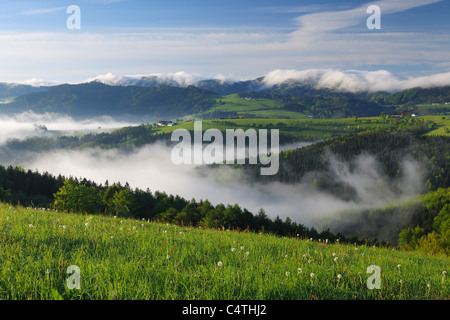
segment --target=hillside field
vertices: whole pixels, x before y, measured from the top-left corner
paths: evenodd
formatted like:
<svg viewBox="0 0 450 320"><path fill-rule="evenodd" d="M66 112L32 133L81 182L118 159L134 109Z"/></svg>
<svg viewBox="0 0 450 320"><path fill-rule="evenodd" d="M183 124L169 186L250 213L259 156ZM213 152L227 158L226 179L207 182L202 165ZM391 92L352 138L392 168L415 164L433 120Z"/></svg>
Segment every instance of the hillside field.
<svg viewBox="0 0 450 320"><path fill-rule="evenodd" d="M339 243L331 244L325 239L318 241L299 239L295 236L282 238L267 234L187 227L118 217L64 213L46 209L35 209L0 203L0 299L89 299L216 300L231 300L346 299L392 300L403 299L450 299L450 287L447 274L450 261L448 257L428 256L415 252L404 253L390 248L362 246ZM68 267L74 265L80 268L80 289L68 287ZM380 289L367 287L373 273L366 273L371 265L380 267Z"/></svg>

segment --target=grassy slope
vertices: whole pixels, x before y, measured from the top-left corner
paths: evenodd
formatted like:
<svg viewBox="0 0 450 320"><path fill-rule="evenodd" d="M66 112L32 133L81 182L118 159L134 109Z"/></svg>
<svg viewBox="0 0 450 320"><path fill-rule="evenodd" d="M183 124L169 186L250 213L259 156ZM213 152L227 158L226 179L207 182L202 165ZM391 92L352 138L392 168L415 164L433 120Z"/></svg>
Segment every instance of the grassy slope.
<svg viewBox="0 0 450 320"><path fill-rule="evenodd" d="M400 252L391 249L307 241L294 238L279 238L270 235L189 228L151 222L101 216L90 217L82 214L68 214L15 207L0 203L0 299L53 299L52 288L66 299L317 299L449 299L450 291L447 275L443 275L444 270L448 271L449 258L425 256L421 254ZM66 288L67 267L75 264L81 268L81 290L70 290ZM381 289L368 290L366 284L369 275L366 270L369 265L378 265L381 269ZM218 266L219 260L224 265Z"/></svg>
<svg viewBox="0 0 450 320"><path fill-rule="evenodd" d="M216 128L222 131L229 129L236 129L240 128L244 130L252 128L256 129L260 128L275 129L279 129L281 134L282 132L293 134L299 140L318 140L331 137L331 136L352 133L357 129L368 128L379 128L396 127L396 125L387 123L379 117L372 117L368 118L359 118L356 122L354 118L334 119L281 119L238 119L216 120L202 120L203 130L211 128ZM178 126L158 128L155 132L171 132L177 129L182 129L193 130L194 126L193 121L180 123Z"/></svg>
<svg viewBox="0 0 450 320"><path fill-rule="evenodd" d="M304 114L293 111L281 109L283 105L283 103L268 99L251 99L241 98L236 94L232 94L217 100L218 104L206 112L203 116L208 119L210 113L214 114L214 111L236 113L239 115L251 115L260 118L281 118L304 119L308 117Z"/></svg>
<svg viewBox="0 0 450 320"><path fill-rule="evenodd" d="M445 132L445 128L450 131L450 121L449 117L445 117L445 119L442 119L442 116L425 116L425 118L435 122L436 123L438 127L434 130L427 133L429 135L449 135Z"/></svg>

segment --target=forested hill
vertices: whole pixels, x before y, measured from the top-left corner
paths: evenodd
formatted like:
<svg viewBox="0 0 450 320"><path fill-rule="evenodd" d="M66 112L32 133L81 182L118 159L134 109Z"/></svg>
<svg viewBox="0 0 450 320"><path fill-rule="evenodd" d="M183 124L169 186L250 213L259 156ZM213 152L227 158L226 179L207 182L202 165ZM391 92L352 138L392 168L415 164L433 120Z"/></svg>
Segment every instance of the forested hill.
<svg viewBox="0 0 450 320"><path fill-rule="evenodd" d="M413 88L390 94L377 94L372 97L371 101L385 105L401 105L408 104L412 105L419 104L424 104L443 103L450 102L450 86L442 86L444 87L426 88Z"/></svg>
<svg viewBox="0 0 450 320"><path fill-rule="evenodd" d="M272 109L271 116L292 117L292 112L320 117L330 118L378 116L382 113L391 114L406 109L419 113L421 104L441 104L439 113L447 111L445 103L450 102L450 86L430 88L415 88L393 93L372 93L366 92L358 93L342 92L329 89L320 89L296 83L286 83L270 87L261 85L261 79L251 81L230 83L215 81L202 81L194 85L183 87L179 85L148 82L129 85L109 85L98 82L93 82L78 84L67 84L45 87L35 87L19 85L0 84L0 97L12 102L0 103L0 113L18 113L31 110L37 113L48 112L63 113L79 118L107 115L115 116L148 117L147 121L157 121L163 118L177 118L187 115L200 114L214 107L216 113L220 111L221 117L234 116L233 108L244 106L243 111L252 109L242 101L238 101L221 109L224 95L236 93L243 99L259 99L274 100L283 107ZM424 114L434 113L429 110ZM257 108L256 104L251 108Z"/></svg>
<svg viewBox="0 0 450 320"><path fill-rule="evenodd" d="M156 117L176 117L188 114L197 113L211 106L215 101L216 94L193 86L189 86L184 88L167 86L151 87L129 86L111 86L96 82L74 85L67 84L49 87L47 91L30 93L17 97L12 103L0 105L0 112L19 112L27 110L31 110L38 113L47 112L63 113L76 117L85 117L103 115L109 115L113 116L124 115L140 116L149 115Z"/></svg>
<svg viewBox="0 0 450 320"><path fill-rule="evenodd" d="M390 132L379 130L375 130L346 135L318 143L299 149L287 151L280 153L280 165L278 173L273 176L260 176L259 171L259 166L251 165L244 165L240 167L253 179L259 181L277 181L285 183L298 183L305 179L312 183L320 190L327 191L346 200L351 200L355 193L350 187L337 181L330 167L329 161L331 156L342 162L349 163L351 167L358 155L373 155L380 166L384 179L395 181L401 174L401 164L407 158L418 162L428 188L433 190L450 187L450 137L444 136L424 136L416 135L408 131L398 131Z"/></svg>

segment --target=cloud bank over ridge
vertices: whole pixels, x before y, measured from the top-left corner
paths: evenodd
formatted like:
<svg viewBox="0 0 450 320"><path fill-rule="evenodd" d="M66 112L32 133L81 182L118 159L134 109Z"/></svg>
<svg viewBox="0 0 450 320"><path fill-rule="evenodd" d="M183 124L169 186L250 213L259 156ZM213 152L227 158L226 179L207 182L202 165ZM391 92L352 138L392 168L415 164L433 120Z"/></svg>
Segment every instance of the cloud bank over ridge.
<svg viewBox="0 0 450 320"><path fill-rule="evenodd" d="M278 69L270 72L258 79L252 80L259 84L256 88L263 89L289 83L293 85L305 86L309 86L315 89L327 89L339 92L349 92L353 93L366 92L376 92L383 91L392 92L399 91L416 87L427 88L446 86L450 85L450 72L440 73L427 76L413 77L403 79L386 70L369 71L357 70L321 69L308 69L304 70L284 69ZM144 75L139 75L121 76L110 73L87 79L85 82L97 81L109 85L150 85L161 84L186 87L184 86L197 85L201 82L208 80L215 80L222 84L225 83L232 83L240 81L252 81L247 79L241 79L231 76L218 75L211 77L202 76L198 74L192 74L184 72L178 72L166 74L158 73Z"/></svg>

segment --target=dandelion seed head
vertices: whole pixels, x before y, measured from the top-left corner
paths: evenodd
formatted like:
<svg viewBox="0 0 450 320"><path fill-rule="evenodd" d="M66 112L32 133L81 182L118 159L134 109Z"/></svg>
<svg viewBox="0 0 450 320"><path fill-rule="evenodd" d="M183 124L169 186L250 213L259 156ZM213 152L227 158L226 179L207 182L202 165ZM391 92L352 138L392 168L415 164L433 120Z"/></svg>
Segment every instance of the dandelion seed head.
<svg viewBox="0 0 450 320"><path fill-rule="evenodd" d="M222 267L223 265L224 264L220 261L217 263L218 267Z"/></svg>

